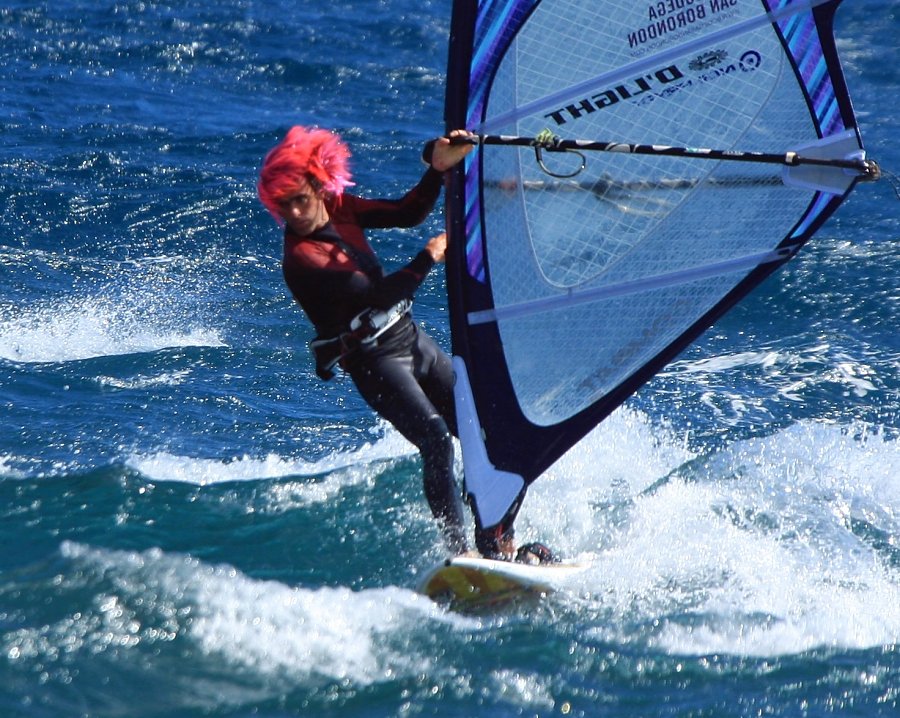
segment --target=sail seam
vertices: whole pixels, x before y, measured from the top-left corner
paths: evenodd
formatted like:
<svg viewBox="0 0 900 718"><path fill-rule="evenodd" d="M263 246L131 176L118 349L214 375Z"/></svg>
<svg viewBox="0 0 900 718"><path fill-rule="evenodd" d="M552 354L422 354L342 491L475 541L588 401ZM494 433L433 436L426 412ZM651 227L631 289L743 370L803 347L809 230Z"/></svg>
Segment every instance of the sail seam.
<svg viewBox="0 0 900 718"><path fill-rule="evenodd" d="M675 286L773 262L784 262L792 256L798 247L788 246L772 251L739 257L731 260L703 265L683 270L581 291L570 290L565 294L484 310L470 312L467 316L470 326L527 316L610 298Z"/></svg>

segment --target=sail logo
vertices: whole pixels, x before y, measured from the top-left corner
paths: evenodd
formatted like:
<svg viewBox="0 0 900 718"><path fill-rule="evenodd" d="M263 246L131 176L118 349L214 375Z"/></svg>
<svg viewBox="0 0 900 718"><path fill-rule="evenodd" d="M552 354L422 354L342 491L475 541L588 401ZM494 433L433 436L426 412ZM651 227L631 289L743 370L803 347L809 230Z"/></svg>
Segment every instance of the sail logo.
<svg viewBox="0 0 900 718"><path fill-rule="evenodd" d="M722 63L729 56L726 50L714 50L703 53L689 63L689 68L694 71L700 71L709 69Z"/></svg>
<svg viewBox="0 0 900 718"><path fill-rule="evenodd" d="M585 114L589 114L618 103L623 100L630 100L684 78L684 73L674 64L634 79L627 83L618 85L586 98L581 99L544 115L547 119L551 119L558 125L566 124L570 120L577 120Z"/></svg>
<svg viewBox="0 0 900 718"><path fill-rule="evenodd" d="M689 69L698 73L713 69L722 64L728 59L729 55L726 50L719 49L706 52L701 54L689 63ZM729 65L724 68L725 73L732 72L739 68L742 72L751 72L756 70L761 64L761 56L759 52L755 50L751 50L743 53L740 57L737 66Z"/></svg>
<svg viewBox="0 0 900 718"><path fill-rule="evenodd" d="M674 64L566 105L544 115L559 126L627 100L639 106L669 97L684 90L704 84L730 75L754 72L762 66L762 55L756 50L748 50L742 53L737 61L729 61L728 51L720 49L701 53L687 64L693 75L688 75Z"/></svg>
<svg viewBox="0 0 900 718"><path fill-rule="evenodd" d="M653 93L638 99L635 104L642 106L660 99L666 99L685 90L696 89L706 84L731 76L738 76L753 72L759 69L762 64L762 55L756 50L748 50L742 53L736 61L730 60L727 52L723 50L715 50L699 55L687 65L694 74Z"/></svg>

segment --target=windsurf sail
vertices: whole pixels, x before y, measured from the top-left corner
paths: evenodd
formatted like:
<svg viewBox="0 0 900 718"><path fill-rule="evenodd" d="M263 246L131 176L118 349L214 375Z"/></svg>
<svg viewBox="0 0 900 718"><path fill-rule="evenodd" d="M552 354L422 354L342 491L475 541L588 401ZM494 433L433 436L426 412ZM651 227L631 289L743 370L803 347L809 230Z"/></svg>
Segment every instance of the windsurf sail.
<svg viewBox="0 0 900 718"><path fill-rule="evenodd" d="M833 17L840 0L454 0L445 117L448 129L465 127L479 136L480 146L454 171L447 200L450 251L447 268L457 405L467 491L482 529L512 519L528 485L715 321L797 251L838 207L857 182L876 174L865 154L833 40Z"/></svg>

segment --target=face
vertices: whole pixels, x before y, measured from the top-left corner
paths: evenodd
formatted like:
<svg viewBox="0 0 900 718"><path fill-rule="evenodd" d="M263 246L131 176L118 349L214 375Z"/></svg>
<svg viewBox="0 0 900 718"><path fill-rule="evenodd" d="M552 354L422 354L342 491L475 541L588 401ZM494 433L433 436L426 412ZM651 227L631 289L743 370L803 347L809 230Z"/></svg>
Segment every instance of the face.
<svg viewBox="0 0 900 718"><path fill-rule="evenodd" d="M326 224L329 218L326 208L322 192L314 190L307 181L303 179L295 192L279 203L281 215L291 230L300 236L306 236L319 229Z"/></svg>

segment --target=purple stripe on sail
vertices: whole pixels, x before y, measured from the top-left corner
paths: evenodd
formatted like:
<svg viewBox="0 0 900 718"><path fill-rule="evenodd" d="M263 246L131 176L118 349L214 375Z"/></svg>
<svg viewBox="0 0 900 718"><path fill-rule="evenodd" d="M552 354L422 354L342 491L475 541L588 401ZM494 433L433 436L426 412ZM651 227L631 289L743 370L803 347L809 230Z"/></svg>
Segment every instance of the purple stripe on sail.
<svg viewBox="0 0 900 718"><path fill-rule="evenodd" d="M487 96L491 81L508 47L533 8L541 0L483 0L479 4L469 81L469 93L467 109L467 126L474 127L480 124L485 117ZM480 164L471 160L466 167L466 204L465 211L466 233L466 261L469 275L480 282L486 281L482 237L480 195Z"/></svg>
<svg viewBox="0 0 900 718"><path fill-rule="evenodd" d="M830 74L813 12L806 9L776 24L795 63L810 102L816 126L822 137L830 136L846 129L838 107L838 102ZM835 196L821 191L816 196L807 213L791 235L792 241L806 236L815 222L829 207ZM779 0L775 3L766 3L770 10L779 10L792 5L792 0Z"/></svg>
<svg viewBox="0 0 900 718"><path fill-rule="evenodd" d="M822 136L829 136L845 129L840 114L835 111L837 102L833 85L829 74L813 12L807 9L777 23L779 29L797 66L801 79L812 104L816 122ZM768 3L769 10L778 10L788 7L792 4L792 0L780 0L776 3Z"/></svg>

